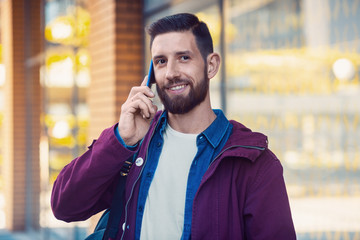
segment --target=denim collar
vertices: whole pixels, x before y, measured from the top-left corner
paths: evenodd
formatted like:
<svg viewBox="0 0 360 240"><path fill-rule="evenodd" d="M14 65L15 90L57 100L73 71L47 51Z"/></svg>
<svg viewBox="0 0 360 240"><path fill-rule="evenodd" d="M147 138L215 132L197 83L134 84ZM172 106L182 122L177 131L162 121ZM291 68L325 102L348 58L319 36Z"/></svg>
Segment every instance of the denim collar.
<svg viewBox="0 0 360 240"><path fill-rule="evenodd" d="M225 116L222 110L218 109L213 109L213 111L216 115L217 116L210 126L197 136L199 137L204 136L211 145L215 149L220 143L228 128L230 124L228 120ZM161 137L162 136L168 122L167 111L164 111L161 115L159 119L159 123L156 130L160 130Z"/></svg>
<svg viewBox="0 0 360 240"><path fill-rule="evenodd" d="M204 135L205 137L212 146L214 148L215 148L219 145L227 130L230 124L230 123L222 111L223 110L216 109L214 110L213 110L217 117L216 118L207 129L200 134L200 135Z"/></svg>

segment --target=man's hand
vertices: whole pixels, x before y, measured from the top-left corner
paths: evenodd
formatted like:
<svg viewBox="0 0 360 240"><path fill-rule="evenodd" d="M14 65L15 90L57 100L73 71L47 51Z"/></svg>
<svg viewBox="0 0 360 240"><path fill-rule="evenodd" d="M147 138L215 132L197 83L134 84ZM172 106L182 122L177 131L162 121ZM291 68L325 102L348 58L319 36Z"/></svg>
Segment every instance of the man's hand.
<svg viewBox="0 0 360 240"><path fill-rule="evenodd" d="M142 82L141 86L133 87L130 92L126 102L122 105L118 129L120 136L124 140L125 144L130 146L134 145L142 139L148 131L151 121L154 117L157 110L157 106L153 104L152 99L155 95L147 85L146 87L147 75Z"/></svg>

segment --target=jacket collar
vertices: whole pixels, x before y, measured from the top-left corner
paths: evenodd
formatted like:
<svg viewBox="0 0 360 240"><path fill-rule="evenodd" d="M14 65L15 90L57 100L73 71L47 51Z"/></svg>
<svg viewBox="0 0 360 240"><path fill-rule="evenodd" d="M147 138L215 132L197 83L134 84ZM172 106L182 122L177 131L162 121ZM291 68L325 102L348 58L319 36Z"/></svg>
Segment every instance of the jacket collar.
<svg viewBox="0 0 360 240"><path fill-rule="evenodd" d="M268 142L267 138L263 133L253 132L240 123L233 120L229 121L233 126L233 131L223 149L220 154L222 158L227 157L237 157L244 158L248 159L253 162L261 155L264 150L268 148Z"/></svg>

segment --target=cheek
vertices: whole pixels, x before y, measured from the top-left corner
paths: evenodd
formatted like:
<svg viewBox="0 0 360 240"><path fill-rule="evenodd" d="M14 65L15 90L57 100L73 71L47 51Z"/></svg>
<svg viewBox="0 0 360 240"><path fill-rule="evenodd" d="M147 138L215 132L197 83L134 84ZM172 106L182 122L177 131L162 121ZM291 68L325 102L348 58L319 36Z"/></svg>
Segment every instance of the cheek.
<svg viewBox="0 0 360 240"><path fill-rule="evenodd" d="M198 81L197 80L201 75L199 71L199 70L196 65L187 65L182 68L181 67L180 73L181 77L187 79L194 81Z"/></svg>
<svg viewBox="0 0 360 240"><path fill-rule="evenodd" d="M163 76L162 71L161 69L158 69L154 72L156 84L158 84L162 81L163 77L161 76Z"/></svg>
<svg viewBox="0 0 360 240"><path fill-rule="evenodd" d="M202 68L198 68L196 72L193 72L193 75L192 75L194 79L195 82L196 80L196 84L198 84L205 79L207 79L207 71L206 71Z"/></svg>
<svg viewBox="0 0 360 240"><path fill-rule="evenodd" d="M192 75L190 76L192 76L197 79L201 79L208 75L205 75L204 77L204 72L207 72L206 66L204 62L202 61L197 61L196 63L186 70Z"/></svg>

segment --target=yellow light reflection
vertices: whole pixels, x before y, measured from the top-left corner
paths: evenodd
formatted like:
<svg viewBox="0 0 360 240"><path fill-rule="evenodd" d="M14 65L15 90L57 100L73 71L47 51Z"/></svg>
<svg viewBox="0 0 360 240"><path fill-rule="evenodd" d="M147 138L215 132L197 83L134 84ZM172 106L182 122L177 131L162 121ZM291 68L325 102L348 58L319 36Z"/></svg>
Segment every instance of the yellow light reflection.
<svg viewBox="0 0 360 240"><path fill-rule="evenodd" d="M66 45L83 46L87 45L88 41L87 39L89 34L90 22L90 15L87 10L77 6L78 7L69 7L67 16L60 16L55 19L45 26L45 39L50 42L62 44Z"/></svg>

